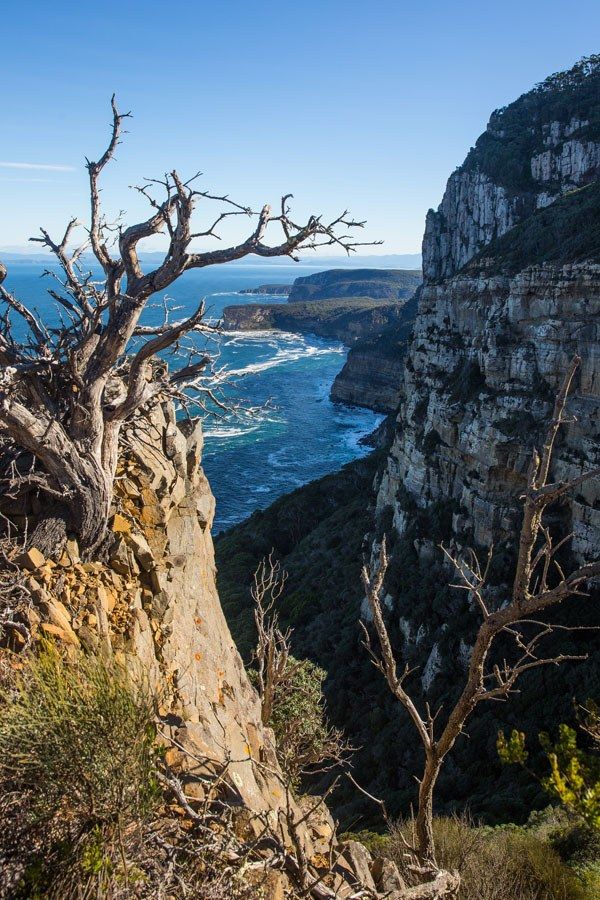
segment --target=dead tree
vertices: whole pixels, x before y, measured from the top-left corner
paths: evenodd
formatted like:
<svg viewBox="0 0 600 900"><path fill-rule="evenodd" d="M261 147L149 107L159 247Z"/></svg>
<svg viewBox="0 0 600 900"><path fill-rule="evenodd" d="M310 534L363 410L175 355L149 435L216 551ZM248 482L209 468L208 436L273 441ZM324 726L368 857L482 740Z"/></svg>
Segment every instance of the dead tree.
<svg viewBox="0 0 600 900"><path fill-rule="evenodd" d="M274 558L273 551L259 563L255 572L251 593L254 603L254 617L257 633L257 643L253 656L255 666L255 680L261 703L261 719L264 725L272 727L275 733L277 757L290 789L297 788L304 776L322 774L345 764L353 750L339 729L329 725L326 719L321 690L323 672L306 660L297 660L291 654L291 639L294 629L281 630L275 607L284 590L288 574Z"/></svg>
<svg viewBox="0 0 600 900"><path fill-rule="evenodd" d="M458 556L442 548L460 577L460 584L452 585L467 591L471 602L479 609L481 620L472 651L465 684L442 729L436 726L441 710L432 713L428 706L423 713L406 688L406 680L412 670L399 664L394 654L383 615L381 598L388 562L385 539L382 543L378 563L371 572L363 567L362 578L379 646L379 654L372 646L367 628L363 625L366 645L376 666L386 678L389 689L409 714L424 750L425 760L419 783L418 808L415 825L416 843L415 851L425 874L438 872L432 827L434 790L443 763L477 705L484 701L507 699L521 675L533 669L586 657L564 654L548 657L540 653L540 642L560 627L543 620L545 611L575 595L581 595L585 584L600 575L600 562L586 563L566 576L555 555L570 536L555 544L542 516L549 506L564 497L586 479L600 474L600 469L589 471L570 481L554 482L549 480L554 444L559 428L565 420L565 405L580 359L575 357L557 396L552 419L540 454L535 449L528 473L515 577L510 595L500 603L490 598L486 583L492 551L488 555L486 564L482 569L474 552ZM489 661L492 649L500 634L514 640L515 658L500 664Z"/></svg>
<svg viewBox="0 0 600 900"><path fill-rule="evenodd" d="M166 303L163 323L153 327L139 322L151 296L161 294L187 270L235 261L252 254L262 258L288 256L296 261L298 250L334 245L349 253L362 244L352 240L352 231L365 223L354 221L346 211L327 223L320 215L311 215L304 225L292 220L287 195L282 198L278 213L266 204L259 213L228 198L195 188L196 178L183 180L175 170L138 188L152 209L147 220L126 227L120 220L110 223L102 211L100 181L104 169L114 157L128 113L119 113L113 96L111 139L98 162L88 161L90 216L85 241L72 249L70 244L80 223L72 218L61 238L55 241L44 228L37 240L58 260L60 274L46 272L53 285L49 290L61 313L61 325L51 328L32 308L5 289L6 268L0 262L0 364L0 433L36 462L31 471L15 475L13 487L41 492L46 511L31 540L46 552L56 552L68 530L75 533L88 556L106 537L121 427L143 405L174 391L179 397L187 390L211 390L203 374L210 359L202 353L169 375L165 366L154 365L156 355L179 344L185 335L209 331L202 302L189 318L171 322ZM218 225L234 215L255 219L246 238L228 248L195 252L190 246L195 239L218 238ZM160 234L165 235L169 245L160 264L144 266L139 254L140 242ZM192 221L194 206L218 204L210 224L195 231ZM18 340L10 315L19 316L27 336ZM281 229L281 239L267 244L267 230L273 225ZM93 272L85 254L91 254Z"/></svg>
<svg viewBox="0 0 600 900"><path fill-rule="evenodd" d="M251 592L254 603L254 619L257 632L257 645L254 653L257 675L257 687L261 703L261 718L264 725L268 725L271 719L277 687L289 677L288 668L291 632L289 628L284 632L280 629L278 616L274 608L284 589L287 577L287 573L273 557L272 552L268 558L262 559L255 572Z"/></svg>

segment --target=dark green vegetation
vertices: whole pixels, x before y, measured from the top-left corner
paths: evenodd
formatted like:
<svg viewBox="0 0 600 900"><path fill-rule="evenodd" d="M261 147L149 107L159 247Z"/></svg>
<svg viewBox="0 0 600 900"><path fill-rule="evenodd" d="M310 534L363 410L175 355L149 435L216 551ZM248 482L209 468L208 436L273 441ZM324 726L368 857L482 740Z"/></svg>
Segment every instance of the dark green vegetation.
<svg viewBox="0 0 600 900"><path fill-rule="evenodd" d="M486 274L506 273L513 274L530 265L549 263L557 265L579 262L585 260L600 261L600 182L596 182L571 192L549 206L536 211L523 222L490 244L464 267L467 273L480 271Z"/></svg>
<svg viewBox="0 0 600 900"><path fill-rule="evenodd" d="M324 687L331 724L343 728L350 742L358 749L354 757L355 774L360 783L377 796L384 797L391 814L407 814L415 797L414 774L419 770L421 750L408 717L399 707L362 647L359 621L362 593L359 580L366 535L373 524L373 478L385 454L381 451L349 465L340 472L300 488L216 539L220 595L233 635L247 660L254 641L249 587L256 565L273 547L290 576L279 606L282 624L293 626L292 651L298 658L309 658L329 672ZM388 589L399 601L388 623L393 641L417 670L408 683L418 701L448 709L464 676L464 652L479 620L461 592L448 588L449 574L435 545L450 537L452 514L457 511L451 503L434 503L427 511L415 508L407 496L404 503L413 522L404 537L393 539L389 510L383 510L379 530L392 537ZM501 766L495 747L498 730L518 728L534 734L544 730L555 736L560 723L574 721L573 700L600 695L600 660L591 658L585 662L541 669L522 678L521 689L507 704L487 704L472 717L467 737L459 739L440 778L436 809L444 813L467 807L490 824L526 820L531 810L548 804L542 788L523 772ZM348 785L339 789L333 803L344 826L353 828L378 821L378 810ZM598 604L579 598L555 614L557 622L576 621L578 625L599 625ZM510 578L515 557L510 547L498 547L495 554L494 584ZM557 638L562 653L586 653L589 649L589 632L574 632ZM425 698L419 678L435 644L440 652L440 667ZM419 558L414 541L431 541L431 556ZM541 750L532 756L531 766L543 768L546 758Z"/></svg>
<svg viewBox="0 0 600 900"><path fill-rule="evenodd" d="M363 338L377 335L406 318L404 307L421 282L421 272L417 270L353 269L336 269L298 278L289 291L288 304L246 304L227 307L224 312L224 328L231 330L247 330L278 329L313 333L324 338L340 340L350 345ZM273 292L279 285L265 285L263 289ZM256 293L261 289L251 289L242 293Z"/></svg>
<svg viewBox="0 0 600 900"><path fill-rule="evenodd" d="M296 629L310 629L317 615L336 621L341 617L351 620L357 616L360 591L357 577L363 548L363 540L370 527L372 511L368 507L371 485L379 465L383 463L384 452L375 452L367 457L346 465L341 471L310 483L279 499L266 510L256 512L242 524L215 538L220 598L231 629L244 658L248 661L256 640L253 621L253 607L249 589L253 574L260 560L274 548L290 575L280 608L283 624L293 623ZM303 640L301 653L296 652L300 630L292 641L293 653L316 660L327 657L327 648L338 640L334 630L320 635L317 642L321 648L311 653Z"/></svg>
<svg viewBox="0 0 600 900"><path fill-rule="evenodd" d="M547 127L554 121L568 123L574 120L583 124L566 139L597 140L600 135L600 56L596 55L580 61L571 70L553 75L509 105L493 113L487 129L479 138L459 171L481 171L512 193L532 191L535 186L532 178L530 161L533 155L545 151L544 140L548 133Z"/></svg>
<svg viewBox="0 0 600 900"><path fill-rule="evenodd" d="M380 332L402 317L403 304L364 297L353 297L346 299L333 299L283 304L248 304L227 307L224 312L224 324L226 329L243 330L259 330L273 328L291 331L309 332L325 338L340 340L350 345L362 336Z"/></svg>
<svg viewBox="0 0 600 900"><path fill-rule="evenodd" d="M420 270L352 269L334 269L296 279L289 294L289 302L312 301L338 298L361 297L369 297L374 299L394 301L409 299L423 279Z"/></svg>

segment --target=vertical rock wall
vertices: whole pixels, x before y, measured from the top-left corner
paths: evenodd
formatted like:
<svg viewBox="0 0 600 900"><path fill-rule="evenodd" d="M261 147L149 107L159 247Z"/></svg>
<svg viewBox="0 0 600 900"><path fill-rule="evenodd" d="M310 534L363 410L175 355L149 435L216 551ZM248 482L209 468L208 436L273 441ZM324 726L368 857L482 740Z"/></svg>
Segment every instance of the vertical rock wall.
<svg viewBox="0 0 600 900"><path fill-rule="evenodd" d="M596 58L550 80L496 113L461 167L451 175L439 209L428 214L423 244L424 278L412 343L405 367L403 397L394 442L378 496L378 509L392 508L395 528L402 534L409 520L411 505L445 504L452 515L452 530L457 539L481 545L512 537L518 520L519 502L533 445L544 432L556 392L575 352L584 360L569 407L576 419L560 437L553 468L557 478L574 476L600 463L600 271L597 257L567 265L531 265L514 272L494 263L495 240L569 192L600 179L600 141L597 122L600 103L600 69ZM583 485L572 503L573 550L581 557L600 554L600 481L595 479ZM486 248L491 265L466 265ZM556 242L566 244L572 236L556 234Z"/></svg>

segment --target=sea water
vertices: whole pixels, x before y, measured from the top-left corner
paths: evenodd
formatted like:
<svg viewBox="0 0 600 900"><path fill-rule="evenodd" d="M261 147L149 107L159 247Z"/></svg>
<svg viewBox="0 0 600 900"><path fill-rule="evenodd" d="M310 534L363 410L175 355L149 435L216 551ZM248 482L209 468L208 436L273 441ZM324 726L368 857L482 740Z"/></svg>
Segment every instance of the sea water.
<svg viewBox="0 0 600 900"><path fill-rule="evenodd" d="M381 422L381 417L367 410L333 404L328 397L332 382L344 363L346 349L341 343L306 335L276 331L223 333L208 349L218 353L218 365L230 371L232 383L226 390L243 412L223 418L208 415L204 424L205 443L202 463L216 498L215 531L225 529L248 517L254 510L266 507L281 495L330 472L366 452L359 440ZM268 283L291 283L299 275L307 275L323 268L306 266L234 264L188 272L166 291L169 307L180 307L171 315L174 322L193 312L202 298L206 298L207 316L217 321L227 305L260 302L285 302L286 298L240 295L238 291ZM41 277L45 267L40 263L11 263L5 286L24 302L36 306L43 320L55 320L54 302L48 297L49 278ZM148 313L147 322L163 313L157 308Z"/></svg>

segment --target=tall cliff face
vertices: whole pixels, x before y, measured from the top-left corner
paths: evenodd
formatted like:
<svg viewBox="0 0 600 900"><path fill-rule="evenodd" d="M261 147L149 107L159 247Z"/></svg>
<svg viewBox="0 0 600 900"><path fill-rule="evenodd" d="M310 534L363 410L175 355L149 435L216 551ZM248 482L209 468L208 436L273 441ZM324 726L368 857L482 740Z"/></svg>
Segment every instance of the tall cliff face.
<svg viewBox="0 0 600 900"><path fill-rule="evenodd" d="M554 469L557 478L572 477L600 463L600 265L591 262L559 267L545 265L527 268L515 275L460 275L443 284L424 288L405 374L405 397L398 420L399 433L393 445L377 501L380 509L391 504L396 528L402 532L408 523L410 500L422 507L443 500L453 509L453 532L461 541L485 546L513 534L518 520L518 498L524 486L533 444L540 439L552 409L553 398L575 352L582 357L580 384L570 408L578 421L568 428L555 454ZM600 552L600 479L586 481L573 503L573 550L584 556Z"/></svg>
<svg viewBox="0 0 600 900"><path fill-rule="evenodd" d="M599 73L597 60L581 63L569 72L552 77L505 108L494 112L486 129L461 166L450 176L444 196L438 210L428 212L423 247L423 278L430 282L451 277L488 244L528 217L535 210L549 205L565 193L596 180L600 175L600 102L598 96Z"/></svg>
<svg viewBox="0 0 600 900"><path fill-rule="evenodd" d="M450 178L440 209L428 215L423 247L425 280L404 377L404 398L398 419L398 432L379 491L378 508L391 507L396 531L403 533L411 516L408 509L443 502L452 514L452 532L457 539L483 545L512 536L518 517L518 497L524 484L532 446L540 436L551 411L554 394L575 352L582 356L580 382L570 405L577 421L568 428L558 447L554 465L557 478L573 476L600 462L600 242L596 236L600 199L600 65L597 61L553 78L495 115L463 165ZM600 480L587 481L574 501L571 527L574 532L573 550L581 557L600 553Z"/></svg>

